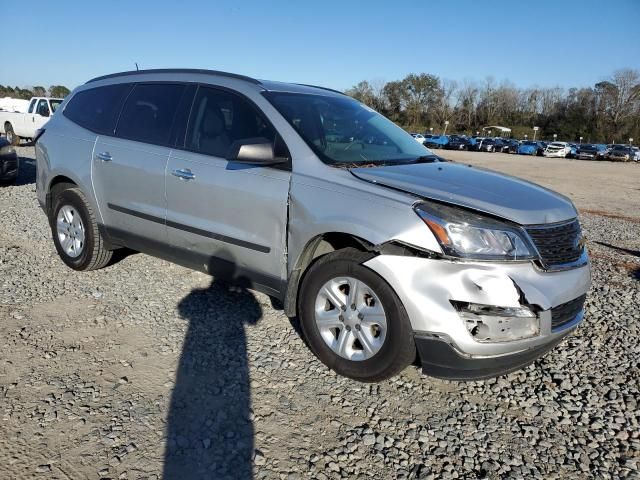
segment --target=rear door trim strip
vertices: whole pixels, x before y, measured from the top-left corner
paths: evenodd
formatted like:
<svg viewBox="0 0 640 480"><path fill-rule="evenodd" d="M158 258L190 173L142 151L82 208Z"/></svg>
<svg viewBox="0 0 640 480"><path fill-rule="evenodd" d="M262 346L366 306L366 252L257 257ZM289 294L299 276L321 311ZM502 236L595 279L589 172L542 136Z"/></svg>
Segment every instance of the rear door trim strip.
<svg viewBox="0 0 640 480"><path fill-rule="evenodd" d="M212 232L176 222L166 220L162 218L117 205L109 203L107 205L109 209L122 213L157 223L164 224L169 227L184 231L230 244L257 251L263 253L268 253L271 251L270 247L265 246L243 240Z"/></svg>

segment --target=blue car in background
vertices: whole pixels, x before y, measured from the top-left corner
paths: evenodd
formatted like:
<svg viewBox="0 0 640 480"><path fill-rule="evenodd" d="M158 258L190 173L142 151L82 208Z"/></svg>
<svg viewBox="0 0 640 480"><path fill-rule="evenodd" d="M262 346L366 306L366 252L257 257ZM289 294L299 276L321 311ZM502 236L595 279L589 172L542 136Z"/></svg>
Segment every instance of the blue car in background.
<svg viewBox="0 0 640 480"><path fill-rule="evenodd" d="M438 135L426 134L425 136L424 145L430 148L445 148L449 141L449 137L445 135Z"/></svg>
<svg viewBox="0 0 640 480"><path fill-rule="evenodd" d="M518 148L517 153L523 155L542 156L545 148L541 142L533 141L523 141Z"/></svg>
<svg viewBox="0 0 640 480"><path fill-rule="evenodd" d="M568 153L567 158L576 158L579 148L580 147L576 144L570 143L572 144L567 144L570 146L571 150L569 154Z"/></svg>

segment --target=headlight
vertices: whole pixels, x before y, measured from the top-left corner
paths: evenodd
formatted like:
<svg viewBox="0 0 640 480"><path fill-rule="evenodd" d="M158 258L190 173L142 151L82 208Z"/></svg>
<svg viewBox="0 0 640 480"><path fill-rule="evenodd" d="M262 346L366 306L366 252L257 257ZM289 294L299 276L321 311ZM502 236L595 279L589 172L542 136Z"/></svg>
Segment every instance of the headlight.
<svg viewBox="0 0 640 480"><path fill-rule="evenodd" d="M429 202L416 205L415 211L432 231L446 255L464 258L492 260L521 260L536 258L533 247L520 229L499 221L457 208Z"/></svg>

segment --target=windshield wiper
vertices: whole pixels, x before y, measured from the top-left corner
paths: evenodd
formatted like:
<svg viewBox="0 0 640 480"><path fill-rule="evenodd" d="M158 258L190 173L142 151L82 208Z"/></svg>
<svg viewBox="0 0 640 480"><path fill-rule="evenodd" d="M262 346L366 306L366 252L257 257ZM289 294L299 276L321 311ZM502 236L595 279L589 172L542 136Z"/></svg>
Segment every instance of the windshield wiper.
<svg viewBox="0 0 640 480"><path fill-rule="evenodd" d="M425 155L403 162L400 163L403 164L414 164L431 163L435 163L445 161L439 157L435 155Z"/></svg>

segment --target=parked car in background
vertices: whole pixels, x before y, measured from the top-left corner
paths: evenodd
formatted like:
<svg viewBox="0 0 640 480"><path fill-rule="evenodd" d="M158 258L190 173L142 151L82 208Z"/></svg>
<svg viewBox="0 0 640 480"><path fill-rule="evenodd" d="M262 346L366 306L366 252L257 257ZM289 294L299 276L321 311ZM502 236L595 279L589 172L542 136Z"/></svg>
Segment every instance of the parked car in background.
<svg viewBox="0 0 640 480"><path fill-rule="evenodd" d="M445 147L446 149L453 150L468 150L471 144L470 138L465 135L450 135L449 140Z"/></svg>
<svg viewBox="0 0 640 480"><path fill-rule="evenodd" d="M389 379L417 360L427 374L457 380L487 378L520 369L556 346L582 323L591 274L576 208L568 198L526 181L468 165L441 162L400 127L346 95L322 88L259 80L235 74L199 70L167 69L126 72L98 77L75 89L35 143L37 164L36 195L51 228L52 241L63 263L80 272L107 266L115 249L125 247L148 253L267 294L283 303L285 315L298 317L306 343L320 360L341 375L367 382ZM355 137L349 144L328 142L329 129L337 139ZM362 142L365 137L376 137L376 144ZM64 282L67 273L53 281Z"/></svg>
<svg viewBox="0 0 640 480"><path fill-rule="evenodd" d="M6 138L0 138L0 183L7 183L15 181L19 172L19 159L14 147Z"/></svg>
<svg viewBox="0 0 640 480"><path fill-rule="evenodd" d="M508 140L504 140L505 144L502 149L503 154L504 153L517 153L520 143L518 140L512 139L506 139Z"/></svg>
<svg viewBox="0 0 640 480"><path fill-rule="evenodd" d="M13 145L18 145L21 139L31 139L35 138L36 133L46 123L56 110L63 100L58 98L35 97L30 100L28 108L26 113L18 112L10 112L0 111L0 132L5 134L9 142Z"/></svg>
<svg viewBox="0 0 640 480"><path fill-rule="evenodd" d="M425 134L425 140L424 145L429 148L445 148L449 141L448 136L444 135L439 135Z"/></svg>
<svg viewBox="0 0 640 480"><path fill-rule="evenodd" d="M517 154L525 155L542 156L543 152L544 152L545 146L539 141L526 140L521 142L517 150Z"/></svg>
<svg viewBox="0 0 640 480"><path fill-rule="evenodd" d="M581 144L578 149L576 157L577 159L586 160L603 160L607 149L606 145L600 144Z"/></svg>
<svg viewBox="0 0 640 480"><path fill-rule="evenodd" d="M633 157L632 157L635 162L640 162L640 148L638 147L632 147Z"/></svg>
<svg viewBox="0 0 640 480"><path fill-rule="evenodd" d="M635 161L636 153L631 145L623 144L614 144L609 152L605 155L605 159L612 161Z"/></svg>
<svg viewBox="0 0 640 480"><path fill-rule="evenodd" d="M576 158L578 149L579 148L577 144L571 143L569 143L568 146L570 147L570 151L568 155L567 154L567 158Z"/></svg>
<svg viewBox="0 0 640 480"><path fill-rule="evenodd" d="M423 144L424 144L425 140L425 136L419 133L410 133L410 134L418 143Z"/></svg>
<svg viewBox="0 0 640 480"><path fill-rule="evenodd" d="M479 151L488 152L501 152L504 145L503 139L495 138L488 138L483 140L479 148Z"/></svg>
<svg viewBox="0 0 640 480"><path fill-rule="evenodd" d="M571 148L569 144L565 142L551 142L545 149L542 156L549 157L554 157L565 158L571 154Z"/></svg>
<svg viewBox="0 0 640 480"><path fill-rule="evenodd" d="M485 140L485 137L472 136L470 139L470 144L468 148L468 150L473 151L479 151L483 141Z"/></svg>

